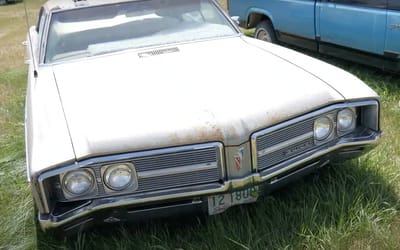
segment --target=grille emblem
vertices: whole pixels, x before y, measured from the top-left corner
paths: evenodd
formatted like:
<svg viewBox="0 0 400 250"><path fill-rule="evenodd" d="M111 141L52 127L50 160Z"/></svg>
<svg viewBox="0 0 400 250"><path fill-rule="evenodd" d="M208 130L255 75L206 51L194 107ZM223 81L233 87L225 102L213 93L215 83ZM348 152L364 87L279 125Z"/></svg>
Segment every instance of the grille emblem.
<svg viewBox="0 0 400 250"><path fill-rule="evenodd" d="M244 153L244 149L242 146L235 155L234 157L235 165L236 168L238 172L241 170L243 159Z"/></svg>
<svg viewBox="0 0 400 250"><path fill-rule="evenodd" d="M288 157L297 154L298 152L302 152L308 148L309 148L315 145L311 142L307 141L289 148L284 151L283 152L282 154L284 157Z"/></svg>

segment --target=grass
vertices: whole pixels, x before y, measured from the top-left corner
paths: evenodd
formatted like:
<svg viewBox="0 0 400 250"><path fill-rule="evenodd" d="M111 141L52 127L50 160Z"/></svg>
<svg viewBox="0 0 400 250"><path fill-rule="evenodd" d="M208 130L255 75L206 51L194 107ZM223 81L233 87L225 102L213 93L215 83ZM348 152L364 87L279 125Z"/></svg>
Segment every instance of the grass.
<svg viewBox="0 0 400 250"><path fill-rule="evenodd" d="M166 249L400 249L400 174L399 170L400 164L400 117L400 80L398 75L394 75L367 67L327 57L322 58L357 75L380 94L382 107L382 128L385 132L382 142L377 148L361 158L334 165L261 199L255 204L232 208L220 215L208 217L195 217L184 220L166 220L136 225L132 224L118 227L99 228L79 235L71 240L57 240L41 234L39 244L36 240L33 219L33 206L29 188L26 182L23 135L23 113L27 66L23 66L24 48L21 44L25 37L26 30L23 18L23 3L0 7L0 185L0 250L13 249ZM27 3L32 23L42 0L32 0Z"/></svg>

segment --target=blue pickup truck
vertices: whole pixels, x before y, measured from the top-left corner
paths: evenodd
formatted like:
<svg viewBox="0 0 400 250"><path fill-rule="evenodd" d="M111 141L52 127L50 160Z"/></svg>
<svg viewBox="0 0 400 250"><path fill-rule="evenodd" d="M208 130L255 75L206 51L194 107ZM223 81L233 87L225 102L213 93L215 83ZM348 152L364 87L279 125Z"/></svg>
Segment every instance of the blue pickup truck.
<svg viewBox="0 0 400 250"><path fill-rule="evenodd" d="M255 28L255 38L275 43L282 43L294 45L315 51L373 66L386 70L400 72L400 0L228 0L228 7L231 16L238 16L242 27L249 28Z"/></svg>

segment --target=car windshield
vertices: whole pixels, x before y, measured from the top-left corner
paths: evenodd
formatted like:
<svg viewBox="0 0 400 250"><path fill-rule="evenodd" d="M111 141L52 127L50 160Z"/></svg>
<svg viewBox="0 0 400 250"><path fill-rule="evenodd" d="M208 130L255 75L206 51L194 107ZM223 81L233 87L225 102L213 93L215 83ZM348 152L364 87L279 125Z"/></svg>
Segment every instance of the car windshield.
<svg viewBox="0 0 400 250"><path fill-rule="evenodd" d="M211 0L144 0L92 7L57 12L52 15L47 41L45 57L45 63L50 63L58 61L102 54L128 49L177 43L235 35L236 31Z"/></svg>

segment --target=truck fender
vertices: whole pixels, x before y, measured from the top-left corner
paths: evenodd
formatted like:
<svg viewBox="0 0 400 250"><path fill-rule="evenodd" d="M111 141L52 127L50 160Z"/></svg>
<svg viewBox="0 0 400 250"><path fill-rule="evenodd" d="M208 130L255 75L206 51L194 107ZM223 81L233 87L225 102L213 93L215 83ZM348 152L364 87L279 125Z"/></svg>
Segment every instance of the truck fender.
<svg viewBox="0 0 400 250"><path fill-rule="evenodd" d="M264 9L254 7L247 9L246 15L247 19L246 18L246 23L245 27L248 28L252 28L256 27L258 23L264 20L270 20L271 24L274 25L274 20L273 16L269 12Z"/></svg>

